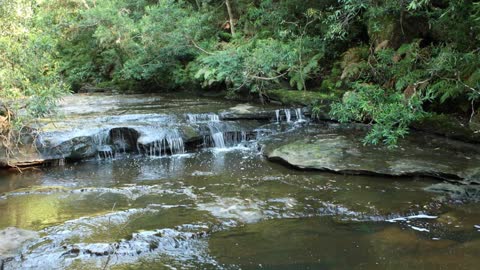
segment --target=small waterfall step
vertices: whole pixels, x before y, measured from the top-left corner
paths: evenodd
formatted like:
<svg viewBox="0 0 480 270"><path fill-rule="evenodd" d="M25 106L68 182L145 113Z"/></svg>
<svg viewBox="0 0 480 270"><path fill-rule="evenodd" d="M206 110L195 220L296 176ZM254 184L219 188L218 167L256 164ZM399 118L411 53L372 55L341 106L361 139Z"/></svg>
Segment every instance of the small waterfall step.
<svg viewBox="0 0 480 270"><path fill-rule="evenodd" d="M280 123L284 121L288 123L292 123L293 121L291 120L295 120L295 123L305 122L306 120L305 116L304 115L304 109L300 108L295 108L297 109L277 109L275 112L276 119L276 123ZM292 110L293 112L295 114L292 114Z"/></svg>
<svg viewBox="0 0 480 270"><path fill-rule="evenodd" d="M235 124L231 122L208 122L209 135L204 136L204 147L209 148L209 147L218 148L229 148L237 146L242 143L247 141L247 132L240 127Z"/></svg>
<svg viewBox="0 0 480 270"><path fill-rule="evenodd" d="M214 122L219 122L220 120L220 119L219 115L212 113L204 113L202 114L186 114L186 116L187 120L191 123Z"/></svg>
<svg viewBox="0 0 480 270"><path fill-rule="evenodd" d="M172 155L185 154L185 147L183 139L178 130L165 130L152 128L139 130L141 135L137 142L137 148L138 152L144 154L148 156L153 157Z"/></svg>
<svg viewBox="0 0 480 270"><path fill-rule="evenodd" d="M186 114L186 118L190 123L195 124L200 124L200 126L208 130L208 134L204 135L204 140L203 144L204 148L218 148L222 149L234 147L242 143L247 141L247 132L238 126L235 122L229 121L225 122L220 120L219 115L214 113L204 113L200 114Z"/></svg>

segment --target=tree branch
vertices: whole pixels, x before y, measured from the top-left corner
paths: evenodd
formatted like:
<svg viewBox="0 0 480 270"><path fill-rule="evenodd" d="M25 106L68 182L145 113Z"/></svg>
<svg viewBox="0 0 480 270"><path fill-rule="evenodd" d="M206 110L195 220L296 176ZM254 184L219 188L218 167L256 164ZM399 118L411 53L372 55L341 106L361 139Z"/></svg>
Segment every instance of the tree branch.
<svg viewBox="0 0 480 270"><path fill-rule="evenodd" d="M231 7L230 2L231 1L227 0L225 2L227 9L228 14L229 16L230 28L232 36L235 35L235 29L234 24L233 13Z"/></svg>
<svg viewBox="0 0 480 270"><path fill-rule="evenodd" d="M204 53L209 55L213 55L213 53L206 50L199 46L193 39L189 38L186 35L185 38L186 38L191 42L193 46Z"/></svg>
<svg viewBox="0 0 480 270"><path fill-rule="evenodd" d="M252 75L249 75L250 78L261 80L268 81L275 80L280 78L286 75L287 75L290 70L290 69L285 72L279 75L272 77L264 77Z"/></svg>

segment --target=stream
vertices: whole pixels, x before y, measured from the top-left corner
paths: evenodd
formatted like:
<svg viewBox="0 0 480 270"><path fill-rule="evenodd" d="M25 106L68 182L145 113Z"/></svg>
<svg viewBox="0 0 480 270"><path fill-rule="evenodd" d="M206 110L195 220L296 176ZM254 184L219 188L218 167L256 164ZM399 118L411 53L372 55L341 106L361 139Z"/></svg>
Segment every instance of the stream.
<svg viewBox="0 0 480 270"><path fill-rule="evenodd" d="M480 263L480 192L466 197L431 190L442 181L428 177L412 176L351 175L309 170L300 170L267 160L263 153L265 146L283 142L285 136L298 136L327 129L326 125L309 122L304 108L285 108L273 105L262 107L209 98L137 95L131 96L84 95L68 97L60 104L61 117L42 121L39 142L46 146L42 155L56 165L13 173L0 174L0 255L4 269L428 269L476 269Z"/></svg>

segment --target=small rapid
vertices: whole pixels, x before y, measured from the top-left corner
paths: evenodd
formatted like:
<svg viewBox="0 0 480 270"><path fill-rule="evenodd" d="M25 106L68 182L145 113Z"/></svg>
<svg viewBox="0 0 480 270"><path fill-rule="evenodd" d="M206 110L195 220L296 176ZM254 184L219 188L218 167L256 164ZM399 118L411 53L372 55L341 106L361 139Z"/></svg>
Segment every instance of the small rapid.
<svg viewBox="0 0 480 270"><path fill-rule="evenodd" d="M82 113L66 120L64 126L44 131L37 140L45 156L56 160L57 165L0 177L0 261L6 269L354 269L360 266L367 269L394 269L415 268L431 270L448 267L454 269L475 269L480 245L478 191L475 187L464 188L423 177L398 177L349 175L296 170L268 161L264 155L266 151L289 140L316 138L321 133L328 137L333 133L330 126L312 123L305 108L256 107L248 104L230 104L207 99L162 99L149 97L126 98L119 104L108 98L108 108L97 108L92 112L76 108L68 110ZM355 149L344 149L354 157L358 156ZM86 98L90 107L95 104L95 99Z"/></svg>
<svg viewBox="0 0 480 270"><path fill-rule="evenodd" d="M283 121L290 123L294 122L299 123L306 122L306 119L304 115L304 109L300 108L290 109L286 108L288 109L279 109L275 110L276 123L280 123Z"/></svg>

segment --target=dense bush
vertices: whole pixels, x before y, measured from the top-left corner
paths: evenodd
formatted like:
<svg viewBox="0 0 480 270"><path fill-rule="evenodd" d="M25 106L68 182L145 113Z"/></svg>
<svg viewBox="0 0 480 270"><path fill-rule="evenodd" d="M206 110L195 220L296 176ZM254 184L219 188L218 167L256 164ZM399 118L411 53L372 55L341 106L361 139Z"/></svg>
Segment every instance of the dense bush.
<svg viewBox="0 0 480 270"><path fill-rule="evenodd" d="M27 109L27 118L44 115L53 108L58 97L67 92L70 87L76 91L87 85L119 90L172 90L196 88L225 89L236 96L251 92L263 99L269 89L287 88L300 90L343 91L348 93L341 102L333 105L332 115L342 121L360 121L373 124L373 128L365 142L394 144L408 132L408 126L428 111L442 111L447 103L450 110L462 115L474 115L480 95L480 5L479 1L413 0L330 0L325 1L263 0L250 1L210 0L62 0L40 1L13 0L0 2L0 96L12 111Z"/></svg>

